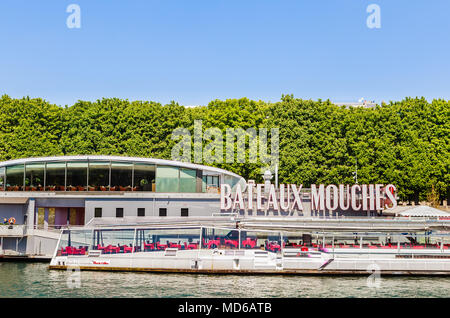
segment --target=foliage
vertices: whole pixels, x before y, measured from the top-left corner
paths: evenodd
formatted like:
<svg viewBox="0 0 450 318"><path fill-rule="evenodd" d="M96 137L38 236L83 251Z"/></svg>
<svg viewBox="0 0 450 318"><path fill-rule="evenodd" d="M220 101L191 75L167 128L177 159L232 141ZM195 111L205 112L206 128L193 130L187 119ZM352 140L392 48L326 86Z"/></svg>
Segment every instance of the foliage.
<svg viewBox="0 0 450 318"><path fill-rule="evenodd" d="M202 130L212 127L218 127L225 137L226 128L280 128L280 158L279 183L302 183L306 187L313 183L354 183L353 173L358 160L358 183L392 183L396 185L402 199L419 201L436 194L441 199L447 197L450 190L450 102L440 99L429 102L423 98L407 98L402 101L383 104L372 109L353 107L336 106L329 101L317 101L297 99L290 95L283 95L279 102L271 103L243 99L214 100L206 106L184 107L173 102L165 106L155 102L119 100L115 98L98 100L94 102L80 101L70 107L63 108L40 99L13 99L5 95L0 100L0 160L42 156L88 154L122 155L170 159L172 146L177 142L171 139L172 131L178 127L186 127L193 137L195 120L202 120ZM218 163L213 165L230 170L247 178L261 181L261 163Z"/></svg>

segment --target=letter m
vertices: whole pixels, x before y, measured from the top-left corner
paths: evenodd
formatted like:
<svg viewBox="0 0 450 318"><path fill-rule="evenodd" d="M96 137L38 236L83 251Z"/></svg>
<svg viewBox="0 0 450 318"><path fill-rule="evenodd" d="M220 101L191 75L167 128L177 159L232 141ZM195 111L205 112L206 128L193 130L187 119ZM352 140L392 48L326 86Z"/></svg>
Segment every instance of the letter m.
<svg viewBox="0 0 450 318"><path fill-rule="evenodd" d="M325 196L325 189L324 184L320 184L318 190L315 184L311 184L311 210L314 211L321 210L325 210L324 198Z"/></svg>

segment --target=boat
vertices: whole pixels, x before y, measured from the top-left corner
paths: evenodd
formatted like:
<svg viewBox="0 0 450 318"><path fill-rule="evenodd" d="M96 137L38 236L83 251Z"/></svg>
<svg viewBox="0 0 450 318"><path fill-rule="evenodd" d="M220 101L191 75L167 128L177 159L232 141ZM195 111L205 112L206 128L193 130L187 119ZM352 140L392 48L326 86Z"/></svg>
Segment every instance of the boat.
<svg viewBox="0 0 450 318"><path fill-rule="evenodd" d="M53 270L89 270L211 274L275 274L306 275L366 275L375 272L385 275L450 275L450 234L446 231L423 231L399 229L395 231L331 231L310 230L302 228L277 230L272 230L265 228L246 227L245 221L230 218L229 222L221 226L200 225L196 224L179 226L167 225L104 226L78 229L62 228L49 268Z"/></svg>

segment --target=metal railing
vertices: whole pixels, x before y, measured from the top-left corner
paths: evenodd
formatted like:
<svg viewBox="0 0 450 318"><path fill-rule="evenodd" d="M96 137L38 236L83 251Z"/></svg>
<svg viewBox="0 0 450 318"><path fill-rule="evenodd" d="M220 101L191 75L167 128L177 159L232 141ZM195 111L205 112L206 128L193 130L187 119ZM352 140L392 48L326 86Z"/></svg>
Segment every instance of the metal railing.
<svg viewBox="0 0 450 318"><path fill-rule="evenodd" d="M26 227L26 225L2 225L4 224L0 225L0 236L5 237L21 237L25 235Z"/></svg>

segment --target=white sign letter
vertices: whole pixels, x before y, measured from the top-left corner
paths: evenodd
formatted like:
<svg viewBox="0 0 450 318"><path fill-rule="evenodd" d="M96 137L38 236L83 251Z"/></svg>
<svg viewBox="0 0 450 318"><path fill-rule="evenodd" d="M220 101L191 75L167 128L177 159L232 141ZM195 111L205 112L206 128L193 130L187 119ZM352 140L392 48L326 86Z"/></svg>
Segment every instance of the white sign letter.
<svg viewBox="0 0 450 318"><path fill-rule="evenodd" d="M231 186L228 184L221 184L221 197L220 195L221 203L221 209L224 210L228 210L230 209L232 205L231 198Z"/></svg>
<svg viewBox="0 0 450 318"><path fill-rule="evenodd" d="M324 200L325 195L325 191L324 184L319 185L319 189L317 191L316 185L312 183L311 188L311 209L312 211L317 210L324 210L325 208Z"/></svg>

